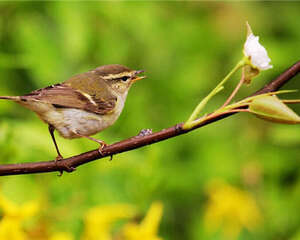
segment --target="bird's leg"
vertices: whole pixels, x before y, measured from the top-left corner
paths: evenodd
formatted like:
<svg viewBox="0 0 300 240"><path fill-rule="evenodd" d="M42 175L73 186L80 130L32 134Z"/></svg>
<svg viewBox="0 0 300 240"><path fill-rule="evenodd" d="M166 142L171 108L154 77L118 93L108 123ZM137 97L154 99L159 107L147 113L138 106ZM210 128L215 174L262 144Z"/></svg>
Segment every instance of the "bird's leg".
<svg viewBox="0 0 300 240"><path fill-rule="evenodd" d="M48 128L54 144L58 155L57 154L56 161L58 160L62 160L63 159L62 155L61 155L55 139L54 132L55 128L51 125L49 124Z"/></svg>
<svg viewBox="0 0 300 240"><path fill-rule="evenodd" d="M80 134L76 131L73 131L75 134L81 137L83 137L98 143L99 144L100 144L99 150L98 148L100 154L103 155L102 150L106 145L107 147L107 144L103 141L98 139L92 138L94 137L87 136Z"/></svg>

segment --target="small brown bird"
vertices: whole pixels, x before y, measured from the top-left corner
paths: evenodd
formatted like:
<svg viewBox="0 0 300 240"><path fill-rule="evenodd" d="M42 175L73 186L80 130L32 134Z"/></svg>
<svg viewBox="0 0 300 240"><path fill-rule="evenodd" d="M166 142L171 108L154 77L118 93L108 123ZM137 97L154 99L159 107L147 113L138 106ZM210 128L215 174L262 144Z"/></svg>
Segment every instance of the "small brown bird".
<svg viewBox="0 0 300 240"><path fill-rule="evenodd" d="M84 137L97 142L100 144L100 152L105 143L102 141L89 137L112 125L118 118L123 109L128 92L133 83L141 79L145 78L145 76L136 76L144 70L133 70L121 65L115 64L113 65L105 65L84 73L73 76L67 81L44 88L36 90L23 96L0 96L0 99L12 100L33 111L47 124L58 155L57 160L63 159L61 155L54 136L54 130L58 131L62 137L70 139L75 138Z"/></svg>

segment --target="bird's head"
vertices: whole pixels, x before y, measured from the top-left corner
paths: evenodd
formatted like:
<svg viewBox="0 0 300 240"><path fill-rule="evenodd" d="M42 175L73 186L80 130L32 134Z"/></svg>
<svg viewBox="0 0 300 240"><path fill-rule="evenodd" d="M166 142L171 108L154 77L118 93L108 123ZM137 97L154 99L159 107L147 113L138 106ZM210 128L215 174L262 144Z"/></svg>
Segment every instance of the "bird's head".
<svg viewBox="0 0 300 240"><path fill-rule="evenodd" d="M111 65L106 65L99 67L92 71L96 72L95 73L100 75L102 79L104 79L107 84L116 91L122 93L126 93L124 92L128 91L132 84L141 79L145 78L145 76L139 76L137 75L144 72L144 70L132 70L122 65L117 64L113 64Z"/></svg>

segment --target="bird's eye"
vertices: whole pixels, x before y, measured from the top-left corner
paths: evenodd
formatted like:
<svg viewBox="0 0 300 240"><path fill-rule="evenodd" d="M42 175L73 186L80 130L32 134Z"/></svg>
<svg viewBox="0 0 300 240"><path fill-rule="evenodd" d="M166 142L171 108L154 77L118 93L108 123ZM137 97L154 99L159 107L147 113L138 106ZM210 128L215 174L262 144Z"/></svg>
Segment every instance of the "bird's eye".
<svg viewBox="0 0 300 240"><path fill-rule="evenodd" d="M121 78L122 81L126 81L130 78L128 76L124 76Z"/></svg>

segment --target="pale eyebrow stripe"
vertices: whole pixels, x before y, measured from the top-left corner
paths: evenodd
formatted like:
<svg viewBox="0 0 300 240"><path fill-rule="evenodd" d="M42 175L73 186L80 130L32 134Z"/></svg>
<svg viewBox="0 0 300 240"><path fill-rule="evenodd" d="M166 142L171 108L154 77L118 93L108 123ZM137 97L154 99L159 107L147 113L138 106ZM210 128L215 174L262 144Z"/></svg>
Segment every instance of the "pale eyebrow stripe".
<svg viewBox="0 0 300 240"><path fill-rule="evenodd" d="M110 74L106 76L102 76L103 79L116 79L121 78L125 76L130 76L130 77L132 76L132 72L122 72L124 73L114 74Z"/></svg>

